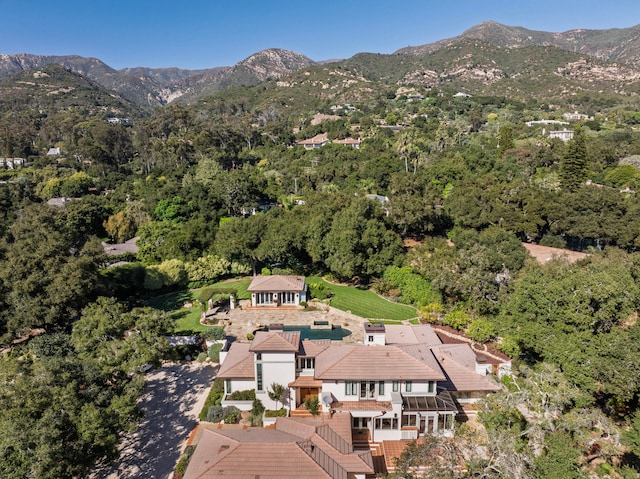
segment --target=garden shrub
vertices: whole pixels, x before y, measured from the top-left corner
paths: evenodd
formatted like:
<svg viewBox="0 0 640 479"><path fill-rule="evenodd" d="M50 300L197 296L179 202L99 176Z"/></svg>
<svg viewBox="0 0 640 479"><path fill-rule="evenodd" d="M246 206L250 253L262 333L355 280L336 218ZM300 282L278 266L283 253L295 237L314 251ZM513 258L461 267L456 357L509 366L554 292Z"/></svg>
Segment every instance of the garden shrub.
<svg viewBox="0 0 640 479"><path fill-rule="evenodd" d="M466 333L469 337L475 341L483 343L488 341L495 337L496 333L496 329L492 323L486 319L482 318L476 318L470 322L466 329Z"/></svg>
<svg viewBox="0 0 640 479"><path fill-rule="evenodd" d="M271 410L269 409L265 410L264 415L266 417L286 417L287 409L283 407L277 410Z"/></svg>
<svg viewBox="0 0 640 479"><path fill-rule="evenodd" d="M197 362L202 362L206 361L207 357L208 357L207 353L203 352L202 352L198 354L197 359L196 357Z"/></svg>
<svg viewBox="0 0 640 479"><path fill-rule="evenodd" d="M222 398L224 394L224 384L222 379L216 378L213 383L201 412L199 415L199 419L202 421L206 420L207 415L210 408L215 405L220 405Z"/></svg>
<svg viewBox="0 0 640 479"><path fill-rule="evenodd" d="M233 406L222 407L221 405L214 405L209 408L206 417L206 421L211 422L217 423L223 420L226 423L232 424L237 423L241 416L241 411Z"/></svg>
<svg viewBox="0 0 640 479"><path fill-rule="evenodd" d="M423 319L430 323L433 323L441 320L443 315L444 311L442 304L438 303L429 303L420 309L420 314Z"/></svg>
<svg viewBox="0 0 640 479"><path fill-rule="evenodd" d="M471 321L471 317L465 312L461 310L455 310L445 314L444 323L458 330L463 330L468 326Z"/></svg>
<svg viewBox="0 0 640 479"><path fill-rule="evenodd" d="M214 362L220 362L220 352L222 349L224 345L219 343L218 343L211 345L208 350L208 355L210 359Z"/></svg>
<svg viewBox="0 0 640 479"><path fill-rule="evenodd" d="M216 326L209 328L203 332L203 337L207 340L222 340L226 339L226 334L223 326Z"/></svg>
<svg viewBox="0 0 640 479"><path fill-rule="evenodd" d="M425 278L419 274L413 271L411 267L402 267L390 266L385 271L383 276L384 284L379 286L387 290L387 294L391 295L393 290L396 289L400 292L399 299L402 303L414 305L418 307L424 306L428 304L441 302L441 295L431 287L431 283ZM398 295L394 291L393 295Z"/></svg>
<svg viewBox="0 0 640 479"><path fill-rule="evenodd" d="M333 296L333 292L327 287L326 283L320 281L318 282L310 283L309 288L311 296L319 300L327 299Z"/></svg>
<svg viewBox="0 0 640 479"><path fill-rule="evenodd" d="M228 400L243 401L252 400L256 400L255 389L251 389L249 390L235 391L228 395Z"/></svg>

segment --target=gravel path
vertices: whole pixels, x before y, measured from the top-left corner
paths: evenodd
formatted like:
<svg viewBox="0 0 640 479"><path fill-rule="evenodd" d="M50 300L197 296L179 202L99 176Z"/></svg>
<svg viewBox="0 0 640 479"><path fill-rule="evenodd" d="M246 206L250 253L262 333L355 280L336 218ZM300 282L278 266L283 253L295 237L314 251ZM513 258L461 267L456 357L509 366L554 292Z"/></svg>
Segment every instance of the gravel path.
<svg viewBox="0 0 640 479"><path fill-rule="evenodd" d="M97 468L89 478L94 479L165 479L170 478L176 463L182 451L183 445L196 424L198 415L208 394L217 368L208 363L171 363L147 374L144 394L140 400L140 406L145 412L145 417L134 432L125 436L121 448L121 456L115 463Z"/></svg>

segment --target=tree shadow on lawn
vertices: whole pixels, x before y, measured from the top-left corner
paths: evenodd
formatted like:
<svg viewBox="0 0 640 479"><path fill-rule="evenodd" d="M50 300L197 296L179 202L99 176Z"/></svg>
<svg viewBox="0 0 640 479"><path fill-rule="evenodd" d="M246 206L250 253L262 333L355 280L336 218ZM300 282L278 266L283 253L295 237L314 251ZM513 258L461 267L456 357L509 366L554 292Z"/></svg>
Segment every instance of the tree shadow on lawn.
<svg viewBox="0 0 640 479"><path fill-rule="evenodd" d="M184 290L163 295L151 298L145 301L145 305L168 312L177 312L183 309L186 302L193 302L192 292L188 290Z"/></svg>

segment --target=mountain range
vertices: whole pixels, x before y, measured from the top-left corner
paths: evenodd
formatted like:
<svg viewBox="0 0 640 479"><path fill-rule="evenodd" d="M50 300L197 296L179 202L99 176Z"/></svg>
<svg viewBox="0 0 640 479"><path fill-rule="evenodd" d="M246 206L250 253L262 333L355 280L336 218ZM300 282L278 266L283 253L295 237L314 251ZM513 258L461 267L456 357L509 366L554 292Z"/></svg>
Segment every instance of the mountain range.
<svg viewBox="0 0 640 479"><path fill-rule="evenodd" d="M0 77L40 68L52 62L91 80L141 108L146 109L176 101L190 103L211 94L236 86L253 86L269 80L284 79L274 85L286 87L311 81L322 82L326 80L327 69L331 67L334 78L322 87L327 89L340 75L343 86L355 83L378 82L391 85L449 86L486 94L535 94L534 84L548 96L579 91L610 92L619 93L640 92L640 25L622 29L588 30L582 29L559 33L536 31L489 21L472 27L458 36L424 45L403 48L389 55L360 53L347 60L335 60L328 66L326 62L316 62L299 53L281 49L267 49L254 54L232 66L224 66L201 70L189 70L177 68L125 68L117 71L98 59L75 56L47 56L28 54L0 55ZM307 78L295 76L298 71L305 71Z"/></svg>

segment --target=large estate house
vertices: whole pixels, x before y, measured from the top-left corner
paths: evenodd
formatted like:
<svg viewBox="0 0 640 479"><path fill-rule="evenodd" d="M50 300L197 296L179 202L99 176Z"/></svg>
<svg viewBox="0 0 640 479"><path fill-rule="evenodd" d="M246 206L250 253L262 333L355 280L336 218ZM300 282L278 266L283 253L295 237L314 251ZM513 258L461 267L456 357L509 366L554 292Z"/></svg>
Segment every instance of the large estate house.
<svg viewBox="0 0 640 479"><path fill-rule="evenodd" d="M232 392L253 389L267 409L275 409L285 405L291 414L304 409L306 398L318 396L321 413L330 416L339 413L350 414L352 431L374 441L413 439L426 434L452 435L455 418L474 413L473 404L480 398L501 388L487 373L494 372L484 357L480 357L466 344L444 344L429 325L390 325L365 323L363 342L357 344L317 340L300 340L300 331L258 331L251 343L233 343L227 352L221 353L221 365L218 377L224 380L225 395L221 404L250 409L252 403L240 404L228 399ZM273 383L285 386L286 394L276 402L270 399L269 392ZM500 367L507 368L511 365L506 360Z"/></svg>

